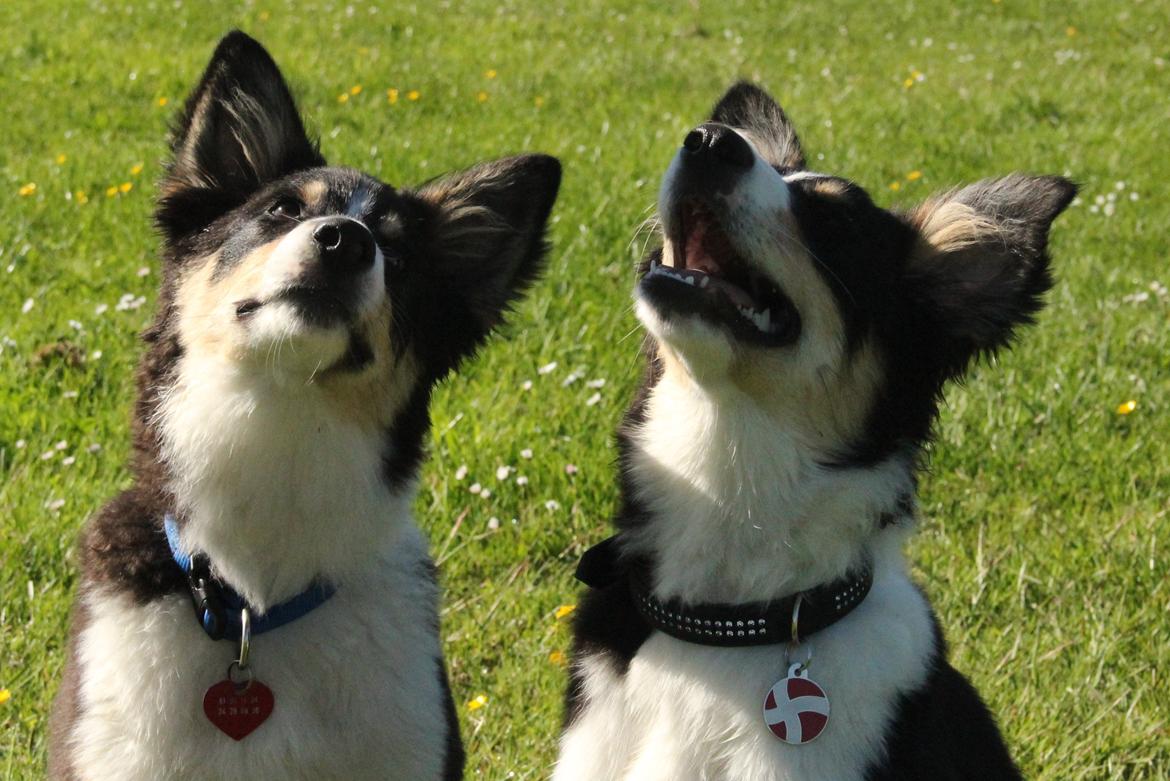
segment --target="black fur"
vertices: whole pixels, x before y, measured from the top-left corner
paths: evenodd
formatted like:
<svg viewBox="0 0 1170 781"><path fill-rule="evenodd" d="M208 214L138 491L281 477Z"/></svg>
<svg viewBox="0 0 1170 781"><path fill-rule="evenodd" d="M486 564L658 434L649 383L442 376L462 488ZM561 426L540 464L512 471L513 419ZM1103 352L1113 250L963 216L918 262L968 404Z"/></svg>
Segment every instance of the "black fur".
<svg viewBox="0 0 1170 781"><path fill-rule="evenodd" d="M998 729L994 718L970 683L948 663L945 640L936 618L934 626L935 651L929 663L930 671L923 686L916 691L902 695L886 738L886 756L867 770L866 781L1015 781L1021 778Z"/></svg>

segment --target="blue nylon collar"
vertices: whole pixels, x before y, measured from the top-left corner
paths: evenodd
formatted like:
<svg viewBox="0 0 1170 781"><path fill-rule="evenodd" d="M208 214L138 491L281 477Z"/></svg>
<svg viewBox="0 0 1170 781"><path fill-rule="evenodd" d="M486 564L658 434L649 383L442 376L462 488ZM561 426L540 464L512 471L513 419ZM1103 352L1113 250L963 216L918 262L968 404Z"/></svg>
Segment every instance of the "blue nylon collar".
<svg viewBox="0 0 1170 781"><path fill-rule="evenodd" d="M235 641L240 640L241 626L240 612L248 604L234 589L212 577L205 556L192 556L183 550L179 543L178 528L174 515L167 513L164 517L164 528L173 559L188 578L197 619L205 632L214 640L227 639ZM335 589L331 584L315 581L306 590L285 601L271 607L263 614L251 615L250 632L252 636L271 631L302 617L321 605L334 595Z"/></svg>

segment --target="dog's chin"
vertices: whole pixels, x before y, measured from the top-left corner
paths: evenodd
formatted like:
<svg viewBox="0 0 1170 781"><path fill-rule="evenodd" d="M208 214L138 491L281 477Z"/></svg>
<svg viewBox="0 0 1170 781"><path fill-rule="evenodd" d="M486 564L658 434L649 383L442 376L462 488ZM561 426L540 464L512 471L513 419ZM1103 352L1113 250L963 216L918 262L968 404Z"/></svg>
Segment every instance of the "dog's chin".
<svg viewBox="0 0 1170 781"><path fill-rule="evenodd" d="M328 316L322 313L307 314L296 302L283 300L265 304L248 313L245 320L236 325L243 329L243 360L257 370L292 379L309 379L324 375L332 368L347 362L351 347L351 331L344 318Z"/></svg>
<svg viewBox="0 0 1170 781"><path fill-rule="evenodd" d="M635 296L635 313L651 337L658 343L660 350L676 357L689 376L701 384L717 383L727 378L736 359L737 346L731 334L719 325L696 314L675 310L664 310L639 288Z"/></svg>

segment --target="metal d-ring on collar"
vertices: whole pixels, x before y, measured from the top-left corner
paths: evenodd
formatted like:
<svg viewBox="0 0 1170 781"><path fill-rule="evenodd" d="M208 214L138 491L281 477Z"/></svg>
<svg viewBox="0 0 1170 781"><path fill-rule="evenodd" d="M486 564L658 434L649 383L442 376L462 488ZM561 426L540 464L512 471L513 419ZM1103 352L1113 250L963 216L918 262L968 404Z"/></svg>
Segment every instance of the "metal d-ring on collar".
<svg viewBox="0 0 1170 781"><path fill-rule="evenodd" d="M249 689L253 679L253 674L249 665L251 630L251 617L249 608L245 607L241 609L240 622L240 642L238 658L230 663L227 672L227 677L236 688L237 692L241 694Z"/></svg>
<svg viewBox="0 0 1170 781"><path fill-rule="evenodd" d="M791 638L790 643L794 646L799 645L800 641L799 632L799 618L800 610L804 597L803 592L796 595L793 607L791 620L790 631Z"/></svg>

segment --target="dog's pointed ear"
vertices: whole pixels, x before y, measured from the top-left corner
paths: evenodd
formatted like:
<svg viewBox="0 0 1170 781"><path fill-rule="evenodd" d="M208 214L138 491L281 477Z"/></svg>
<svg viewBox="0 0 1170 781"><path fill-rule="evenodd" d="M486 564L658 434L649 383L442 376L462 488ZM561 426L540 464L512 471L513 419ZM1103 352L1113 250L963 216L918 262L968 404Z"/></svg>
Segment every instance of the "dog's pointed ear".
<svg viewBox="0 0 1170 781"><path fill-rule="evenodd" d="M221 39L195 91L190 95L171 135L171 159L160 189L159 222L172 236L215 214L190 213L191 198L182 197L194 191L201 193L200 203L232 208L265 184L293 171L324 164L315 144L309 139L288 87L272 57L257 41L236 30Z"/></svg>
<svg viewBox="0 0 1170 781"><path fill-rule="evenodd" d="M757 151L771 164L787 170L799 170L805 167L804 154L797 136L795 129L778 103L765 91L753 83L742 81L732 86L719 101L712 111L711 120L736 128L748 131L757 147Z"/></svg>
<svg viewBox="0 0 1170 781"><path fill-rule="evenodd" d="M947 372L959 374L975 354L993 351L1008 344L1016 327L1030 322L1043 304L1042 296L1052 285L1047 248L1050 228L1055 218L1069 205L1077 191L1076 185L1063 177L1014 174L1003 178L985 180L931 199L912 212L909 218L919 237L906 266L906 289L925 311L926 318L948 344Z"/></svg>
<svg viewBox="0 0 1170 781"><path fill-rule="evenodd" d="M562 168L556 158L539 154L512 157L477 165L464 171L442 177L419 188L417 195L436 210L432 222L433 274L442 280L444 311L449 333L461 333L446 362L452 363L475 348L502 319L512 302L516 300L540 274L548 247L545 236L548 219L559 188Z"/></svg>

